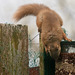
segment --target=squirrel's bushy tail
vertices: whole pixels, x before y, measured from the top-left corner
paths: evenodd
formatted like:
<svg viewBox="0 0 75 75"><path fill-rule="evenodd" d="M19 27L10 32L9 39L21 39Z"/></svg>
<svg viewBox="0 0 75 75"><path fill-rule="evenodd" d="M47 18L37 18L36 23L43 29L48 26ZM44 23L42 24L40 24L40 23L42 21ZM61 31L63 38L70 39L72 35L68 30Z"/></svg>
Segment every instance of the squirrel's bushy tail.
<svg viewBox="0 0 75 75"><path fill-rule="evenodd" d="M28 5L24 5L19 8L14 15L13 18L17 21L24 17L25 16L30 15L34 15L35 16L43 9L50 9L46 6L41 4L26 4Z"/></svg>

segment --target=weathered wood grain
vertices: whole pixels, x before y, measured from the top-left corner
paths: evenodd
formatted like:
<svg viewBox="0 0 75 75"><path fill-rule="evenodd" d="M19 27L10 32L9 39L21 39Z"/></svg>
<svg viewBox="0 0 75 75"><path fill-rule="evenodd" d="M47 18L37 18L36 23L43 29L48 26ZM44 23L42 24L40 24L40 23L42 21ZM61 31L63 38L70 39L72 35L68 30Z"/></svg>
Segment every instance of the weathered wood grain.
<svg viewBox="0 0 75 75"><path fill-rule="evenodd" d="M38 36L40 36L39 41L40 39L39 43L40 41L40 75L44 75L44 47L41 41L41 35Z"/></svg>
<svg viewBox="0 0 75 75"><path fill-rule="evenodd" d="M27 26L23 25L25 26L20 25L14 26L15 25L5 24L0 24L0 57L1 55L0 62L1 63L0 67L2 67L0 71L0 75L2 74L3 75L28 75L28 30Z"/></svg>

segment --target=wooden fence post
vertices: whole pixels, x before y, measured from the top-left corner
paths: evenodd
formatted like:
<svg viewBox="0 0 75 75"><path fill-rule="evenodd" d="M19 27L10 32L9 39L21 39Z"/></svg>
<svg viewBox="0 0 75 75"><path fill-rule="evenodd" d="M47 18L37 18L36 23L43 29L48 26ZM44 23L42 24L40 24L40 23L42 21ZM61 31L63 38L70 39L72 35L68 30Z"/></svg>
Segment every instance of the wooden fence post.
<svg viewBox="0 0 75 75"><path fill-rule="evenodd" d="M28 55L28 29L26 25L22 26L22 25L13 26L12 24L0 24L0 75L28 75L28 60L29 62Z"/></svg>
<svg viewBox="0 0 75 75"><path fill-rule="evenodd" d="M55 62L50 56L50 54L46 54L43 44L41 42L41 38L40 39L40 48L41 46L40 51L40 75L55 75ZM41 34L40 36L41 37Z"/></svg>
<svg viewBox="0 0 75 75"><path fill-rule="evenodd" d="M43 45L41 41L41 35L39 35L39 38L40 42L39 40L40 44L40 75L44 75L44 49Z"/></svg>

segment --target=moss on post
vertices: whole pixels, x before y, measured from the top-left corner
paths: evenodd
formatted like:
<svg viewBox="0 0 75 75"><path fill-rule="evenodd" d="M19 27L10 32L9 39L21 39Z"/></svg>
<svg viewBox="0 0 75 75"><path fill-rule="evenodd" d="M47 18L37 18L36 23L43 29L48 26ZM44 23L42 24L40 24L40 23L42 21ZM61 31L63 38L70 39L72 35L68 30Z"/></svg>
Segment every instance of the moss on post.
<svg viewBox="0 0 75 75"><path fill-rule="evenodd" d="M0 24L0 64L1 62L0 69L0 75L2 74L5 75L28 75L28 30L27 26L23 25L25 26L19 25L15 26L8 24Z"/></svg>

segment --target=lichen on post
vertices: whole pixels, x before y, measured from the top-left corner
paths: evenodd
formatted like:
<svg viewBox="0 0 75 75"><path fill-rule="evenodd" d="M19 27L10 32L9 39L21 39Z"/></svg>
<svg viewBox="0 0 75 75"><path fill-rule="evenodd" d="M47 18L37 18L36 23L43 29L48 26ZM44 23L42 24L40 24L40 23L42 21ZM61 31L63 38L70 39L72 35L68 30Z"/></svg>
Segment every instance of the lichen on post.
<svg viewBox="0 0 75 75"><path fill-rule="evenodd" d="M15 26L11 24L0 24L0 56L1 56L0 60L1 66L0 64L1 69L0 70L0 74L7 75L28 75L28 29L26 25L22 26L23 25L19 25Z"/></svg>

